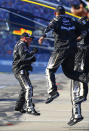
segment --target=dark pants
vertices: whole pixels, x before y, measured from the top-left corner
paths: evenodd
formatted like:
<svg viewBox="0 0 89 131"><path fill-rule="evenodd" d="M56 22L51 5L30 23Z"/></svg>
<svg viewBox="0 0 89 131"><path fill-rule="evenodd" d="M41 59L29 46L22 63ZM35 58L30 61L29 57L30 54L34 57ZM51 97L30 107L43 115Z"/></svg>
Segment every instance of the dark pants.
<svg viewBox="0 0 89 131"><path fill-rule="evenodd" d="M87 71L86 72L84 71L84 72L81 72L81 71L75 69L75 58L76 56L75 57L76 51L74 55L71 54L71 56L64 60L64 62L62 63L62 69L65 75L69 78L73 80L78 81L83 83L88 83L89 80L89 76L87 75ZM86 69L88 67L87 64L85 64L86 65ZM76 65L79 66L79 65ZM76 67L76 68L78 68ZM89 62L88 63L89 63ZM89 70L89 69L88 70ZM89 72L89 71L88 72Z"/></svg>
<svg viewBox="0 0 89 131"><path fill-rule="evenodd" d="M78 49L76 53L74 53L76 54L72 56L71 54L72 57L70 57L66 59L65 60L62 64L62 68L65 75L71 79L73 79L73 80L82 82L83 86L84 96L86 95L87 97L88 91L88 85L86 79L87 81L87 75L89 71L89 60L88 62L89 56L89 52L86 48L86 50L80 49Z"/></svg>
<svg viewBox="0 0 89 131"><path fill-rule="evenodd" d="M49 60L48 65L46 69L46 72L48 84L49 89L48 87L48 92L51 96L56 90L57 92L57 89L55 77L55 73L59 67L64 61L66 59L71 56L71 52L73 56L75 53L74 48L68 48L66 49L59 49L59 51L54 51L51 56Z"/></svg>
<svg viewBox="0 0 89 131"><path fill-rule="evenodd" d="M71 83L71 93L70 91L71 95L72 109L72 116L76 118L80 118L82 116L81 113L81 104L79 98L82 96L86 98L87 98L88 90L88 84L86 83L84 83L77 81L72 80ZM80 72L86 71L85 72L87 73L88 72L88 68L87 67L88 61L85 62L87 56L86 55L87 51L82 49L83 48L79 48L77 53L75 57L74 66L74 70L76 70ZM76 104L76 99L79 100L79 104Z"/></svg>
<svg viewBox="0 0 89 131"><path fill-rule="evenodd" d="M87 74L89 69L89 65L88 58L89 54L88 56L88 52L87 48L80 48L82 47L78 48L78 52L75 58L75 70L77 70L81 72L82 71L83 71ZM80 83L82 89L83 88L82 90L84 92L82 93L85 98L87 98L88 90L88 83ZM81 95L81 91L80 89L80 93Z"/></svg>
<svg viewBox="0 0 89 131"><path fill-rule="evenodd" d="M16 107L20 109L23 108L23 107L26 102L26 108L28 108L32 109L33 108L32 99L33 92L33 88L30 81L29 76L29 75L28 71L23 70L22 69L19 73L15 74L16 79L19 81L21 87L21 91L20 92L18 101L16 103Z"/></svg>

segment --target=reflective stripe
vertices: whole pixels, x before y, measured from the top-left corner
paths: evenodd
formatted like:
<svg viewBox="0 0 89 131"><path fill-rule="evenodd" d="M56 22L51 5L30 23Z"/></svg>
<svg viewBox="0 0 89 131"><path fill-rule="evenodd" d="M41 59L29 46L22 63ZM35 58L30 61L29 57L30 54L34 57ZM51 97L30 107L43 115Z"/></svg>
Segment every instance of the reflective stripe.
<svg viewBox="0 0 89 131"><path fill-rule="evenodd" d="M52 69L54 67L55 69L56 65L58 66L60 63L57 64L57 58L59 57L59 54L57 54L55 59L53 59L52 55L49 60L47 68L50 69Z"/></svg>
<svg viewBox="0 0 89 131"><path fill-rule="evenodd" d="M73 114L74 118L78 118L81 117L81 104L77 104L75 105L74 103L73 108Z"/></svg>
<svg viewBox="0 0 89 131"><path fill-rule="evenodd" d="M21 75L19 75L20 78L24 87L26 91L25 95L26 107L26 108L30 108L30 107L32 100L32 87L31 82L29 86L28 84L24 77L23 76L23 79ZM31 108L32 110L32 107Z"/></svg>
<svg viewBox="0 0 89 131"><path fill-rule="evenodd" d="M48 93L51 93L53 90L55 90L56 87L56 85L55 85L55 74L53 73L53 70L57 69L59 66L60 65L60 61L57 61L58 58L59 58L59 53L56 54L52 54L52 56L50 58L48 63L48 65L46 69L46 77L48 82ZM50 72L50 69L52 72ZM54 78L53 80L52 77ZM52 73L52 74L49 73ZM52 70L51 69L52 69ZM51 75L52 75L52 76Z"/></svg>
<svg viewBox="0 0 89 131"><path fill-rule="evenodd" d="M80 97L80 85L79 87L80 83L81 82L75 81L72 80L71 85L71 93L72 107L72 113L74 114L71 114L75 117L73 118L80 118L81 116L81 104L75 104L75 99L79 97Z"/></svg>
<svg viewBox="0 0 89 131"><path fill-rule="evenodd" d="M52 82L50 78L50 73L48 68L46 68L46 78L48 82L48 92L49 94L52 90Z"/></svg>

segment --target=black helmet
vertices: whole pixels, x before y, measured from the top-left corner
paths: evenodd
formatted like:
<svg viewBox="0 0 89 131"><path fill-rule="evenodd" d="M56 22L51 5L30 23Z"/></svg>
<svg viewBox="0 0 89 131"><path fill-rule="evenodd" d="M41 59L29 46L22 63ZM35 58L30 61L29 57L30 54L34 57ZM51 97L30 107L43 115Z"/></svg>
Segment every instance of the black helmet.
<svg viewBox="0 0 89 131"><path fill-rule="evenodd" d="M61 14L65 14L65 10L63 6L57 6L57 7L55 11L55 12L59 12Z"/></svg>

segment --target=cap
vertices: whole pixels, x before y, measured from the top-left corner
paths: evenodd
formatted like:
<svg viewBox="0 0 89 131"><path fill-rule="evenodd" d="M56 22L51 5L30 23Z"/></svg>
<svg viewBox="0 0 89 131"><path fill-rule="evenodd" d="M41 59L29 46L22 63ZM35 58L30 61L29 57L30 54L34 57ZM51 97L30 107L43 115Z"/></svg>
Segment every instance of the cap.
<svg viewBox="0 0 89 131"><path fill-rule="evenodd" d="M65 12L65 8L62 6L57 6L57 8L56 8L55 12L59 12L60 14L64 14Z"/></svg>
<svg viewBox="0 0 89 131"><path fill-rule="evenodd" d="M34 39L32 38L35 38L31 35L27 33L23 33L21 36L21 38L26 37Z"/></svg>

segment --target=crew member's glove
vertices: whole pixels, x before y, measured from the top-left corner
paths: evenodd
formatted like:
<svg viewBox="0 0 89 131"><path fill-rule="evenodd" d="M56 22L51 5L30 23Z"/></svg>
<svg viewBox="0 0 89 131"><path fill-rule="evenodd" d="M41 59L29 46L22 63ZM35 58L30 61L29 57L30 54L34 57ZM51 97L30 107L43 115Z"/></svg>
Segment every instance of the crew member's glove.
<svg viewBox="0 0 89 131"><path fill-rule="evenodd" d="M30 71L33 71L33 68L30 64Z"/></svg>
<svg viewBox="0 0 89 131"><path fill-rule="evenodd" d="M77 21L81 24L84 25L85 25L87 21L87 17L86 16L81 18Z"/></svg>
<svg viewBox="0 0 89 131"><path fill-rule="evenodd" d="M79 37L77 37L76 41L79 42L83 39L82 38L80 35Z"/></svg>
<svg viewBox="0 0 89 131"><path fill-rule="evenodd" d="M37 48L33 48L33 52L36 53L38 52L38 49Z"/></svg>
<svg viewBox="0 0 89 131"><path fill-rule="evenodd" d="M35 62L36 61L36 57L34 56L31 60L31 62Z"/></svg>

